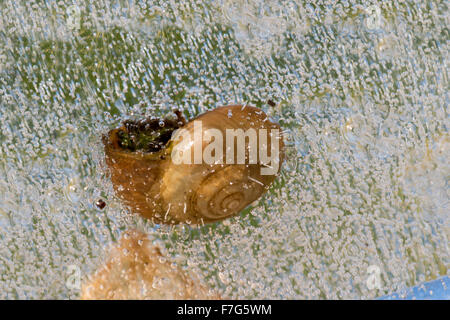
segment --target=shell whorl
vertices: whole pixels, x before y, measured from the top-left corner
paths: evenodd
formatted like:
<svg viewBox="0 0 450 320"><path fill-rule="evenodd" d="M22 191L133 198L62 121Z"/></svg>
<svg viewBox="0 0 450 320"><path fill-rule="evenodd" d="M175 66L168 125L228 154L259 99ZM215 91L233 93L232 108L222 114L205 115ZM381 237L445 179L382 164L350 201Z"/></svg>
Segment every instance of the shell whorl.
<svg viewBox="0 0 450 320"><path fill-rule="evenodd" d="M162 180L161 195L167 202L164 211L176 221L184 221L195 224L208 223L218 221L236 214L253 202L258 199L277 175L260 175L261 163L248 164L248 146L246 142L246 164L225 164L225 157L226 151L224 145L223 160L220 164L182 164L168 166ZM212 129L218 129L226 136L225 129L279 129L279 126L267 120L266 115L259 108L239 106L222 107L203 114L194 120L202 120L202 130ZM192 133L194 129L193 120L183 128ZM192 142L185 143L186 149L192 148ZM203 142L203 150L209 143Z"/></svg>
<svg viewBox="0 0 450 320"><path fill-rule="evenodd" d="M191 197L190 200L194 215L201 219L212 221L220 220L233 215L246 207L250 203L256 200L263 191L263 187L255 182L249 179L248 169L243 165L238 167L232 166L228 166L212 173L205 178Z"/></svg>

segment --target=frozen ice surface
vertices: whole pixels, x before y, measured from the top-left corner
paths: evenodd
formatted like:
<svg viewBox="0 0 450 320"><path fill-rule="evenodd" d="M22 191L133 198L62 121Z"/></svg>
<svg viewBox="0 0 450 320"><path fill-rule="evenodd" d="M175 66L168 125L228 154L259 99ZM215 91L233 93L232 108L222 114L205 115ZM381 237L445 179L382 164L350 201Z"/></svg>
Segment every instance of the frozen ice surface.
<svg viewBox="0 0 450 320"><path fill-rule="evenodd" d="M0 4L0 298L79 298L79 282L102 264L106 247L118 239L125 229L138 228L161 242L179 265L195 269L221 296L236 298L375 298L449 274L449 177L450 139L448 131L448 78L449 20L447 4L442 1L373 2L369 1L211 1L7 1ZM141 114L162 116L176 106L191 117L222 104L249 103L262 108L285 129L288 156L281 174L268 193L242 215L220 223L199 228L155 226L129 214L114 195L104 167L100 135L123 119ZM108 205L101 211L95 204L101 197ZM273 108L266 104L268 98L277 103Z"/></svg>

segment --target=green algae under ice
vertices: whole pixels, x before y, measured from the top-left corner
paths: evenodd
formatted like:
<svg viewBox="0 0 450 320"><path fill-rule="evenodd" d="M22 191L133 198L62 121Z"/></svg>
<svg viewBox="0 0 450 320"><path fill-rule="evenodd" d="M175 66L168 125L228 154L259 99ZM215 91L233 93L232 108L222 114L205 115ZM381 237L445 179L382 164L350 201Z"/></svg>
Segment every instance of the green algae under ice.
<svg viewBox="0 0 450 320"><path fill-rule="evenodd" d="M119 240L126 230L138 229L165 248L171 260L197 274L222 297L236 298L369 299L384 296L449 274L448 229L448 191L450 147L448 128L448 5L442 1L371 2L367 1L211 1L23 1L0 0L0 299L80 298L80 284L105 261L106 248ZM258 107L284 129L287 156L281 172L266 194L234 218L199 227L158 225L130 213L115 193L106 168L102 134L120 126L125 119L163 118L177 107L189 120L220 105L247 104ZM123 136L129 149L153 148L154 134L150 132L145 141ZM102 210L95 205L98 198L108 203Z"/></svg>

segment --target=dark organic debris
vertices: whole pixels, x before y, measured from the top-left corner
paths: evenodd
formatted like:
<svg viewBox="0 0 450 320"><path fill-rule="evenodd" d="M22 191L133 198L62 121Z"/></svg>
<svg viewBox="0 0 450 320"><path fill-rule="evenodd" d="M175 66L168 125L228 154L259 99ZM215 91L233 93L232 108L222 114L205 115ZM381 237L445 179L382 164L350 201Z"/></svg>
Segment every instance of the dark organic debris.
<svg viewBox="0 0 450 320"><path fill-rule="evenodd" d="M104 201L101 199L100 199L96 201L95 205L100 209L104 209L106 205L105 201Z"/></svg>
<svg viewBox="0 0 450 320"><path fill-rule="evenodd" d="M167 119L148 118L140 120L125 120L121 129L118 133L119 143L119 147L132 151L153 152L157 152L164 148L171 138L173 131L184 125L187 121L179 110L173 110L177 117L176 119L172 119L166 118Z"/></svg>
<svg viewBox="0 0 450 320"><path fill-rule="evenodd" d="M267 102L268 105L272 107L275 107L276 105L276 104L273 100L269 99Z"/></svg>

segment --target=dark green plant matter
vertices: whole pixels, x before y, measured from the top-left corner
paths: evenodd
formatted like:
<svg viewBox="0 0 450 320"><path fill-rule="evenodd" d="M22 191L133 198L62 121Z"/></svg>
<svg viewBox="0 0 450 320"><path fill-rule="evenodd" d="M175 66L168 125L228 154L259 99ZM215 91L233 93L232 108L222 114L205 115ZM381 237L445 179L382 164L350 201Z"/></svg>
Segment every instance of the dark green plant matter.
<svg viewBox="0 0 450 320"><path fill-rule="evenodd" d="M186 121L179 110L175 111L177 116L177 120L165 118L167 119L148 118L140 120L127 120L123 122L123 125L118 132L119 146L124 149L132 151L132 152L137 151L146 152L146 153L159 151L165 147L172 135L173 131L177 129L186 123Z"/></svg>

